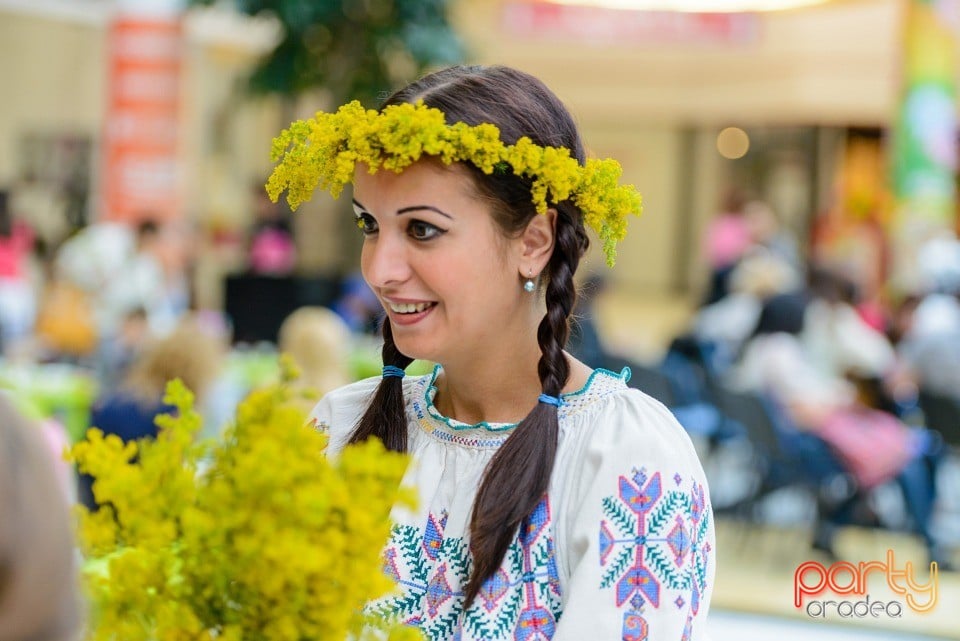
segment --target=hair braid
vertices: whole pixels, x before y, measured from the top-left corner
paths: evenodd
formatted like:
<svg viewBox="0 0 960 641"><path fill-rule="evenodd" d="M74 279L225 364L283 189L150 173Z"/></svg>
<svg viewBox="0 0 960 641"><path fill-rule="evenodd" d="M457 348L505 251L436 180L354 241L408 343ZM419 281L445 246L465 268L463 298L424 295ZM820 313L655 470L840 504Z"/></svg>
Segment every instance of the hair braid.
<svg viewBox="0 0 960 641"><path fill-rule="evenodd" d="M579 219L558 208L558 218L556 232L556 247L548 263L549 278L546 289L546 314L538 328L538 341L542 354L537 368L545 394L558 395L569 378L569 366L563 352L569 333L569 319L576 302L576 289L573 277L579 262L585 237L582 226L576 223Z"/></svg>
<svg viewBox="0 0 960 641"><path fill-rule="evenodd" d="M527 417L523 419L493 457L486 470L475 500L470 527L470 546L474 562L473 569L465 591L465 607L469 607L485 581L497 571L518 528L533 511L547 491L555 459L559 433L558 408L539 402ZM569 377L569 367L563 351L569 330L568 318L575 304L576 292L573 277L586 241L579 218L569 206L558 207L556 245L548 266L548 278L545 297L547 312L538 329L538 340L542 354L537 366L543 392L556 397L560 394Z"/></svg>
<svg viewBox="0 0 960 641"><path fill-rule="evenodd" d="M358 422L349 439L349 443L363 442L372 436L379 438L388 450L402 452L407 451L407 424L403 394L402 378L397 377L384 377L377 388L366 411ZM383 344L382 357L384 365L392 365L405 370L413 360L398 350L393 340L392 329L388 318L384 318L382 325Z"/></svg>

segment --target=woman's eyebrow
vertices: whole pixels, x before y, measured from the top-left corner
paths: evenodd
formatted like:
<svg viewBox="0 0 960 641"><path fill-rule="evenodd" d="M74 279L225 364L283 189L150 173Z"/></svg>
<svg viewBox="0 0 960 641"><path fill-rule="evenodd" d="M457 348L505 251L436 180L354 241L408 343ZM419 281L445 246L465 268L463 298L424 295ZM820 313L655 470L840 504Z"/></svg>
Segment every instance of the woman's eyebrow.
<svg viewBox="0 0 960 641"><path fill-rule="evenodd" d="M435 212L453 221L453 217L440 209L436 207L428 205L417 205L400 209L396 212L398 216L401 215L421 210L426 210ZM369 211L364 205L354 198L352 201L355 206L366 212Z"/></svg>
<svg viewBox="0 0 960 641"><path fill-rule="evenodd" d="M453 221L453 217L440 209L429 205L419 205L407 207L397 210L397 215L400 215L421 210L428 210L439 214Z"/></svg>

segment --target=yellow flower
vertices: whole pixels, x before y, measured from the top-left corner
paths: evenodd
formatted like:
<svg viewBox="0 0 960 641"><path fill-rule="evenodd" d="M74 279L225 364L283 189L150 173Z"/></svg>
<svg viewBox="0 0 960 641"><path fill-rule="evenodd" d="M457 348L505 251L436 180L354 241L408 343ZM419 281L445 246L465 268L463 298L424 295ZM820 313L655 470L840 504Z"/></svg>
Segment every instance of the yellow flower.
<svg viewBox="0 0 960 641"><path fill-rule="evenodd" d="M346 184L352 182L357 163L365 163L372 174L382 168L398 173L425 155L436 157L445 163L469 162L487 174L509 167L515 175L532 179L531 196L538 213L544 213L552 205L570 199L582 210L585 224L594 229L601 239L608 264L613 265L617 242L626 235L627 215L638 215L642 209L640 195L632 185L619 185L621 169L617 161L591 159L582 167L566 148L540 147L524 136L513 145L503 144L498 127L488 123L471 126L462 122L446 125L444 112L421 103L392 105L379 112L365 109L354 100L334 113L318 112L313 119L296 121L273 140L271 159L277 163L267 182L266 191L275 202L286 189L288 203L294 210L319 187L338 197Z"/></svg>
<svg viewBox="0 0 960 641"><path fill-rule="evenodd" d="M85 556L84 584L93 608L86 638L91 641L260 640L345 639L351 634L362 639L378 630L388 639L419 639L419 633L362 613L363 605L396 589L382 570L381 550L390 532L389 512L395 503L410 503L410 492L399 487L408 459L386 451L378 441L346 447L336 464L324 458L327 435L306 426L301 404L287 383L253 392L238 408L236 419L218 445L195 441L202 422L193 408L193 396L179 381L170 384L165 401L178 409L158 422L162 428L156 441L125 444L94 429L71 451L80 468L96 476L95 491L104 507L92 514L81 508L79 536ZM295 375L289 363L282 365L285 382Z"/></svg>

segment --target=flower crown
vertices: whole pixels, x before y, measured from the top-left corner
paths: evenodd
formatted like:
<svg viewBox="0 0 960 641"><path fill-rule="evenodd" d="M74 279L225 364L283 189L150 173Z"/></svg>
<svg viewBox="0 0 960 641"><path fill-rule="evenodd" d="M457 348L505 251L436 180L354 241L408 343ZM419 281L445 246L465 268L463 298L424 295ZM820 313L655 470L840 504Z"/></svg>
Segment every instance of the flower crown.
<svg viewBox="0 0 960 641"><path fill-rule="evenodd" d="M585 223L596 231L602 243L608 265L614 265L617 242L626 236L627 215L641 213L641 196L633 186L617 184L623 170L617 161L610 159L588 159L583 166L564 148L538 146L525 136L511 146L501 142L497 126L488 123L472 126L459 122L448 126L443 112L422 103L390 105L381 112L365 109L354 100L334 113L318 112L313 119L296 121L273 140L271 159L277 163L266 185L269 196L275 203L283 190L287 190L287 201L293 210L309 198L318 186L338 197L345 185L353 180L355 167L358 162L366 163L373 174L381 167L398 173L425 155L437 157L446 164L458 161L469 162L487 174L511 169L515 175L532 180L532 198L538 213L545 213L550 204L570 199L581 210Z"/></svg>

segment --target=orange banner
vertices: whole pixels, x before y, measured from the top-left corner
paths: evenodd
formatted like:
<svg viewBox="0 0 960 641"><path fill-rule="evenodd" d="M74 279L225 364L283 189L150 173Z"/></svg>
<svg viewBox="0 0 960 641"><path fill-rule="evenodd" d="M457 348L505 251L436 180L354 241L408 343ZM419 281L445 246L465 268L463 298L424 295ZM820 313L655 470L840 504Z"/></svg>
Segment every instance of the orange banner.
<svg viewBox="0 0 960 641"><path fill-rule="evenodd" d="M146 218L169 219L182 215L182 183L179 150L180 85L182 61L182 28L179 18L136 18L120 16L111 25L109 33L109 70L107 111L103 139L102 191L104 216L111 220L138 221Z"/></svg>

